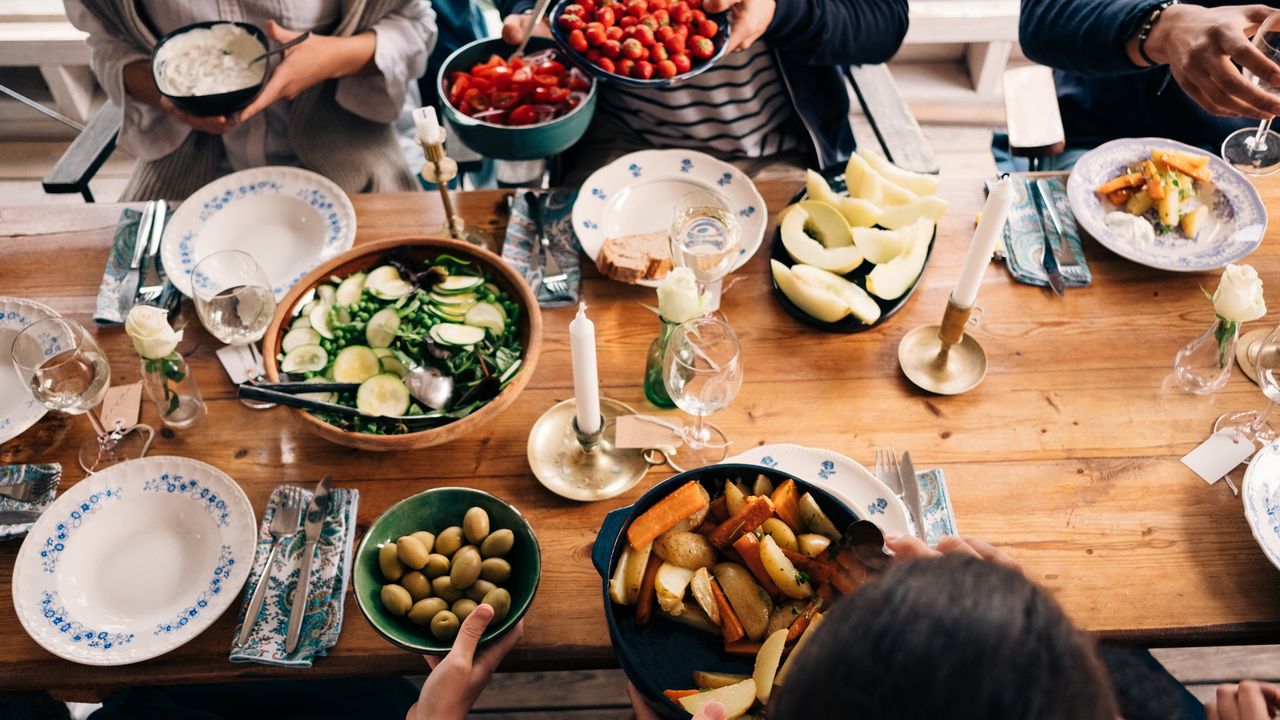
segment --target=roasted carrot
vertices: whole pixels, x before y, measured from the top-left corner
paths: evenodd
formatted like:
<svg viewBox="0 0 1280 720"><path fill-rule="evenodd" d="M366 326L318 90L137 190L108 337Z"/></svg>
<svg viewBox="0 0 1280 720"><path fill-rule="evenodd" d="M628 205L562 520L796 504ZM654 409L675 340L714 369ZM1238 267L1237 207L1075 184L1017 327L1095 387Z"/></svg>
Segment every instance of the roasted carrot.
<svg viewBox="0 0 1280 720"><path fill-rule="evenodd" d="M670 701L677 702L682 698L698 694L703 691L699 689L676 690L672 689L664 690L664 694Z"/></svg>
<svg viewBox="0 0 1280 720"><path fill-rule="evenodd" d="M826 605L828 605L836 599L835 591L833 587L830 583L822 583L817 586L816 593L817 598L821 600Z"/></svg>
<svg viewBox="0 0 1280 720"><path fill-rule="evenodd" d="M790 559L797 569L809 575L811 579L818 583L828 582L837 570L825 561L818 558L812 558L784 548L780 548L785 556Z"/></svg>
<svg viewBox="0 0 1280 720"><path fill-rule="evenodd" d="M651 553L648 558L641 584L636 605L636 622L640 625L646 625L651 618L656 597L656 577L663 560L655 553Z"/></svg>
<svg viewBox="0 0 1280 720"><path fill-rule="evenodd" d="M764 567L759 554L760 542L752 532L743 533L733 544L733 547L739 554L748 569L767 593L776 597L781 591L770 577Z"/></svg>
<svg viewBox="0 0 1280 720"><path fill-rule="evenodd" d="M1211 183L1212 175L1207 166L1207 156L1204 164L1195 162L1194 157L1181 153L1176 153L1159 150L1152 150L1152 157L1165 165L1204 183Z"/></svg>
<svg viewBox="0 0 1280 720"><path fill-rule="evenodd" d="M1119 206L1124 205L1133 194L1134 189L1130 188L1124 188L1106 194L1106 198L1112 205Z"/></svg>
<svg viewBox="0 0 1280 720"><path fill-rule="evenodd" d="M1097 192L1104 195L1123 188L1138 187L1146 183L1146 177L1143 173L1137 172L1124 174L1105 183L1097 188Z"/></svg>
<svg viewBox="0 0 1280 720"><path fill-rule="evenodd" d="M725 641L724 648L726 653L740 655L755 656L759 654L763 643L759 641L742 640L736 641Z"/></svg>
<svg viewBox="0 0 1280 720"><path fill-rule="evenodd" d="M731 642L739 640L745 636L745 630L717 581L713 579L711 583L711 590L721 617L721 629L726 642Z"/></svg>
<svg viewBox="0 0 1280 720"><path fill-rule="evenodd" d="M705 536L710 534L714 530L717 525L717 522L708 517L702 524L695 528L694 532Z"/></svg>
<svg viewBox="0 0 1280 720"><path fill-rule="evenodd" d="M714 519L717 524L728 519L730 515L727 505L727 498L722 494L711 503L709 511L709 516L708 520Z"/></svg>
<svg viewBox="0 0 1280 720"><path fill-rule="evenodd" d="M797 533L803 533L808 532L799 509L799 497L794 480L788 479L776 487L771 498L775 507L775 511L781 520Z"/></svg>
<svg viewBox="0 0 1280 720"><path fill-rule="evenodd" d="M631 523L627 530L628 541L632 548L639 550L650 543L660 535L699 511L707 507L708 502L705 494L697 481L690 481L671 493L644 512Z"/></svg>
<svg viewBox="0 0 1280 720"><path fill-rule="evenodd" d="M831 586L842 595L848 595L856 591L860 584L856 580L850 572L846 572L838 573L831 578Z"/></svg>
<svg viewBox="0 0 1280 720"><path fill-rule="evenodd" d="M707 537L713 545L722 550L728 548L742 533L753 531L774 513L774 506L769 498L757 496L749 499L743 509L722 523Z"/></svg>
<svg viewBox="0 0 1280 720"><path fill-rule="evenodd" d="M818 609L818 603L816 602L810 602L801 615L794 620L788 629L786 640L788 644L797 641L809 625L814 615Z"/></svg>
<svg viewBox="0 0 1280 720"><path fill-rule="evenodd" d="M1164 198L1166 191L1163 180L1158 170L1152 161L1145 161L1143 164L1143 172L1147 180L1145 187L1149 196L1154 200L1159 200Z"/></svg>

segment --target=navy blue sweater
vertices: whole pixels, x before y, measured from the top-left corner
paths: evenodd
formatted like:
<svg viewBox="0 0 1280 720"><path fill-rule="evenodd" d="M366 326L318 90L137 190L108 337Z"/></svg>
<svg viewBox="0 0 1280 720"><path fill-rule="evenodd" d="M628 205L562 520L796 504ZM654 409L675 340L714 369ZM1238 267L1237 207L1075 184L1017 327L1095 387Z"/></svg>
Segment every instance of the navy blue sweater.
<svg viewBox="0 0 1280 720"><path fill-rule="evenodd" d="M786 83L791 103L804 130L813 161L819 167L845 160L854 150L854 138L848 122L849 102L840 68L846 65L883 63L897 51L907 30L907 0L777 0L775 16L762 38L774 52ZM534 0L498 0L496 4L503 16L531 9Z"/></svg>
<svg viewBox="0 0 1280 720"><path fill-rule="evenodd" d="M1034 61L1054 68L1061 111L1068 140L1072 145L1089 145L1120 137L1155 136L1171 138L1216 151L1226 135L1241 127L1258 124L1256 119L1221 118L1202 110L1173 80L1159 93L1168 73L1166 68L1139 69L1129 60L1123 46L1161 0L1021 0L1020 40L1024 53ZM1213 6L1249 4L1251 0L1191 0L1190 4Z"/></svg>

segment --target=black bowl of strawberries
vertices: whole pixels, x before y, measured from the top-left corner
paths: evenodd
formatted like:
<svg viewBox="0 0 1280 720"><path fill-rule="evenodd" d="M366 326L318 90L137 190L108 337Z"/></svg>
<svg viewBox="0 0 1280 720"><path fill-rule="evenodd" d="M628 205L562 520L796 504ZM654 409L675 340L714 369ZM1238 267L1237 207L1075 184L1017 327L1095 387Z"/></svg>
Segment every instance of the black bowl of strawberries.
<svg viewBox="0 0 1280 720"><path fill-rule="evenodd" d="M551 11L552 37L574 63L608 82L634 87L661 87L694 77L708 69L726 53L730 28L728 13L706 14L702 8L702 0L559 0Z"/></svg>

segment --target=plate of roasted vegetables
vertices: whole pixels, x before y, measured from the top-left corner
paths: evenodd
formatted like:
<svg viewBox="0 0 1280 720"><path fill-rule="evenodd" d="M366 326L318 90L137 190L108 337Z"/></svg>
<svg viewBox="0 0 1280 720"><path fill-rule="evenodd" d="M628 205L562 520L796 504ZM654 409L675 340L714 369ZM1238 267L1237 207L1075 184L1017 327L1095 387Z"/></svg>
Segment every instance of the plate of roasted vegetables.
<svg viewBox="0 0 1280 720"><path fill-rule="evenodd" d="M1135 138L1110 141L1081 156L1066 183L1071 206L1080 225L1101 244L1122 257L1158 269L1191 272L1215 270L1251 254L1260 244L1268 221L1265 208L1254 186L1239 172L1214 155L1176 141L1157 138Z"/></svg>
<svg viewBox="0 0 1280 720"><path fill-rule="evenodd" d="M819 630L823 614L833 603L865 582L869 572L850 551L844 531L859 518L829 492L772 468L742 464L719 464L686 472L657 484L633 505L608 513L593 548L593 562L603 578L605 612L614 648L626 675L665 718L687 718L712 700L724 704L729 718L762 717L773 689L785 681L789 658Z"/></svg>

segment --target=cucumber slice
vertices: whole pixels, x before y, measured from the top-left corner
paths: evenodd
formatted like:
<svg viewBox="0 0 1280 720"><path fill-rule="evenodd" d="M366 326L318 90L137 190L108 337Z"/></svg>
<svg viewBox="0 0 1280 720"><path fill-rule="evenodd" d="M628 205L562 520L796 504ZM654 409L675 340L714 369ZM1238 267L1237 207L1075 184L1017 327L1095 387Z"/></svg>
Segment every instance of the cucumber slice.
<svg viewBox="0 0 1280 720"><path fill-rule="evenodd" d="M410 394L408 389L398 376L391 374L377 374L363 381L357 391L356 406L363 413L374 416L403 416L410 406Z"/></svg>
<svg viewBox="0 0 1280 720"><path fill-rule="evenodd" d="M450 295L473 291L483 285L485 281L482 277L470 276L448 276L442 281L434 285L432 289L434 293L445 295Z"/></svg>
<svg viewBox="0 0 1280 720"><path fill-rule="evenodd" d="M443 295L432 291L428 296L434 304L446 306L473 303L479 300L479 294L472 292L465 292L454 295Z"/></svg>
<svg viewBox="0 0 1280 720"><path fill-rule="evenodd" d="M281 363L280 370L285 373L317 372L324 369L329 360L327 352L318 344L310 344L296 347L286 353Z"/></svg>
<svg viewBox="0 0 1280 720"><path fill-rule="evenodd" d="M458 324L442 323L431 328L430 335L435 341L441 344L458 347L467 347L483 341L485 336L485 330L481 328Z"/></svg>
<svg viewBox="0 0 1280 720"><path fill-rule="evenodd" d="M390 373L402 378L409 374L409 369L395 354L388 354L380 357L380 361L382 369L385 373Z"/></svg>
<svg viewBox="0 0 1280 720"><path fill-rule="evenodd" d="M336 293L336 288L333 286L328 284L324 284L316 287L316 294L321 302L331 304L335 301Z"/></svg>
<svg viewBox="0 0 1280 720"><path fill-rule="evenodd" d="M322 337L328 339L333 339L334 335L330 327L329 318L329 314L330 306L326 304L319 304L310 311L308 315L311 327Z"/></svg>
<svg viewBox="0 0 1280 720"><path fill-rule="evenodd" d="M290 326L290 330L301 328L311 329L311 324L309 319L305 313L295 318Z"/></svg>
<svg viewBox="0 0 1280 720"><path fill-rule="evenodd" d="M349 346L339 351L333 363L334 379L339 382L355 382L360 383L381 372L381 365L378 358L369 347L361 346Z"/></svg>
<svg viewBox="0 0 1280 720"><path fill-rule="evenodd" d="M303 305L300 311L300 315L307 316L317 305L322 304L315 300L311 300Z"/></svg>
<svg viewBox="0 0 1280 720"><path fill-rule="evenodd" d="M333 304L341 306L349 306L357 304L360 300L361 296L366 284L366 276L362 273L356 273L343 280L336 290Z"/></svg>
<svg viewBox="0 0 1280 720"><path fill-rule="evenodd" d="M496 285L492 282L486 282L484 285L484 289L490 294L496 297L501 296L503 293L501 289Z"/></svg>
<svg viewBox="0 0 1280 720"><path fill-rule="evenodd" d="M474 327L489 329L498 337L502 336L505 330L505 318L498 306L488 303L478 303L468 310L465 317L465 324Z"/></svg>
<svg viewBox="0 0 1280 720"><path fill-rule="evenodd" d="M365 287L376 297L387 300L395 300L409 295L413 290L413 286L401 278L398 271L393 266L383 265L371 271L365 281Z"/></svg>
<svg viewBox="0 0 1280 720"><path fill-rule="evenodd" d="M466 312L477 303L475 301L458 304L431 304L435 309L443 314L450 315L465 316Z"/></svg>
<svg viewBox="0 0 1280 720"><path fill-rule="evenodd" d="M465 313L457 313L443 310L435 306L429 306L428 313L447 322L462 324L465 320Z"/></svg>
<svg viewBox="0 0 1280 720"><path fill-rule="evenodd" d="M389 346L396 337L396 332L400 325L400 317L394 308L386 308L374 314L369 320L366 326L365 333L368 344L374 348L384 348Z"/></svg>
<svg viewBox="0 0 1280 720"><path fill-rule="evenodd" d="M305 345L319 345L321 341L321 336L314 330L309 327L304 328L298 328L290 330L283 338L281 347L284 353L288 353L298 347Z"/></svg>
<svg viewBox="0 0 1280 720"><path fill-rule="evenodd" d="M337 398L337 393L321 392L315 392L311 393L299 393L296 397L324 402L336 402ZM322 383L329 382L328 379L321 377L313 377L304 381L304 383Z"/></svg>

